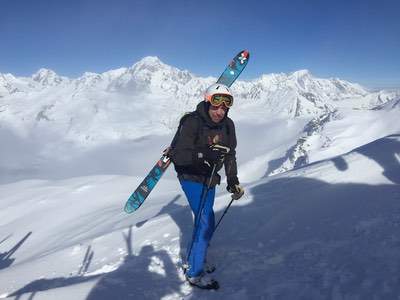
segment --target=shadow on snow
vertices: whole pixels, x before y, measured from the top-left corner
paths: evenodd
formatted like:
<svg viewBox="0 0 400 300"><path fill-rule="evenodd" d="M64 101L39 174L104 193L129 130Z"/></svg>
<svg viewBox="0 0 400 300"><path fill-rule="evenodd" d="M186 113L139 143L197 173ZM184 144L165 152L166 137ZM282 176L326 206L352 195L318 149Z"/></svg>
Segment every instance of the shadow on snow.
<svg viewBox="0 0 400 300"><path fill-rule="evenodd" d="M94 280L98 280L97 282L87 297L88 300L95 299L128 299L132 298L151 299L159 299L166 295L173 293L179 293L181 281L177 273L176 268L167 252L163 250L156 250L151 246L143 246L138 255L134 255L132 251L132 227L130 227L128 234L123 236L125 241L128 254L124 259L121 265L115 270L105 274L98 274L92 275L86 274L92 261L94 254L89 245L87 249L82 263L76 276L66 277L59 277L47 279L41 279L33 281L20 289L8 295L8 297L17 297L14 299L19 299L25 294L30 293L30 300L39 292L58 288L71 286ZM150 268L157 265L163 274L158 273Z"/></svg>
<svg viewBox="0 0 400 300"><path fill-rule="evenodd" d="M14 263L15 259L16 258L11 258L12 254L13 256L17 250L22 246L32 233L33 232L29 232L13 247L8 251L3 253L0 253L0 270L4 269L10 266ZM10 235L8 236L2 240L0 244L4 242L12 236Z"/></svg>
<svg viewBox="0 0 400 300"><path fill-rule="evenodd" d="M184 261L186 257L186 249L191 241L192 237L193 219L192 213L188 205L182 205L178 204L178 200L182 197L178 194L175 198L166 205L162 207L159 213L150 219L152 219L164 215L169 215L178 227L180 231L180 252L179 254L181 261ZM148 220L137 223L136 225L138 228L144 225ZM184 199L185 203L186 203L186 198Z"/></svg>

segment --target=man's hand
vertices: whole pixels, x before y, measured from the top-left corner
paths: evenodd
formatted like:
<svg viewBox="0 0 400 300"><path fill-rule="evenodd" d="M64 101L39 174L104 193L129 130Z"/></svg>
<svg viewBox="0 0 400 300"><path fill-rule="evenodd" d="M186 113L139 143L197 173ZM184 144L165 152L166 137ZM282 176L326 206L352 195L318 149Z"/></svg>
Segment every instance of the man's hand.
<svg viewBox="0 0 400 300"><path fill-rule="evenodd" d="M231 199L237 200L241 198L244 194L244 188L240 186L237 176L230 178L227 179L228 186L227 187L227 191L233 194L230 196L233 198Z"/></svg>
<svg viewBox="0 0 400 300"><path fill-rule="evenodd" d="M239 200L244 194L244 189L238 184L237 184L233 186L228 186L227 189L230 193L232 193L231 197L235 200Z"/></svg>
<svg viewBox="0 0 400 300"><path fill-rule="evenodd" d="M167 156L165 157L170 157L169 154L170 154L171 146L167 147L167 148L163 150L163 155Z"/></svg>
<svg viewBox="0 0 400 300"><path fill-rule="evenodd" d="M203 158L206 164L212 165L223 162L226 154L230 153L230 148L218 144L214 144L209 147L202 150L198 155L199 158Z"/></svg>

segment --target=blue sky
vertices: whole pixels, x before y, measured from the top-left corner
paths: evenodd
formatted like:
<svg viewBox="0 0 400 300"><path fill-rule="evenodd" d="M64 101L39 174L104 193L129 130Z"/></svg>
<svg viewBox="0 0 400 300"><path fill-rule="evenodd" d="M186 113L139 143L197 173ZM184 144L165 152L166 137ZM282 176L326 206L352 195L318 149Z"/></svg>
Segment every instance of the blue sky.
<svg viewBox="0 0 400 300"><path fill-rule="evenodd" d="M77 77L86 71L101 72L116 68L129 66L144 56L155 55L166 63L202 76L218 76L232 56L242 49L251 50L251 60L243 75L243 79L255 78L264 73L289 72L301 69L308 69L317 77L336 77L360 83L370 87L400 87L400 0L363 1L355 0L318 1L314 0L236 1L189 0L185 1L123 0L106 1L102 0L63 1L59 0L0 0L0 73L11 73L19 76L32 74L42 67L52 69L61 75Z"/></svg>

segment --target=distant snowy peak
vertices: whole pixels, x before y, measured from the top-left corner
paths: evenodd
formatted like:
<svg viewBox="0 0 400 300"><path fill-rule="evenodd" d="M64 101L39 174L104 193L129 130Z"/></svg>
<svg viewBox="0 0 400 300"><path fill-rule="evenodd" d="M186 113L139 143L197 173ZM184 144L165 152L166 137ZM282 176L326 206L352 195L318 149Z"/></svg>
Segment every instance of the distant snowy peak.
<svg viewBox="0 0 400 300"><path fill-rule="evenodd" d="M150 71L155 73L161 69L166 69L173 68L170 66L165 64L156 56L147 56L142 59L134 64L130 69L134 72L139 72L142 70Z"/></svg>
<svg viewBox="0 0 400 300"><path fill-rule="evenodd" d="M313 77L310 71L306 69L302 69L291 73L291 74L288 76L296 79L311 78Z"/></svg>
<svg viewBox="0 0 400 300"><path fill-rule="evenodd" d="M85 72L82 76L74 80L74 85L75 83L76 88L81 89L89 89L96 86L96 85L104 80L103 76L101 74L89 72Z"/></svg>
<svg viewBox="0 0 400 300"><path fill-rule="evenodd" d="M369 92L360 85L335 78L328 79L318 78L314 77L309 70L300 70L292 73L281 73L263 74L261 77L250 82L255 87L264 91L289 90L287 91L294 90L301 92L309 92L329 96L335 96L342 100L344 95L353 95L365 96Z"/></svg>
<svg viewBox="0 0 400 300"><path fill-rule="evenodd" d="M384 110L388 111L396 109L396 110L400 110L400 91L398 92L390 92L380 91L378 94L379 100L380 98L383 104L380 105L374 108L374 110Z"/></svg>
<svg viewBox="0 0 400 300"><path fill-rule="evenodd" d="M36 73L32 75L32 79L33 81L38 83L43 86L55 86L67 81L69 81L69 79L65 77L62 77L58 75L53 71L49 69L41 68Z"/></svg>
<svg viewBox="0 0 400 300"><path fill-rule="evenodd" d="M36 91L41 93L48 89L49 98L56 92L61 91L65 99L78 97L84 100L88 97L96 97L110 93L119 96L123 94L130 97L138 96L141 100L147 97L165 99L164 106L169 106L176 101L176 115L180 115L184 111L193 109L195 103L201 100L206 87L217 80L212 77L205 78L197 77L186 70L182 70L166 64L157 57L148 55L131 66L100 73L85 72L80 78L72 79L60 76L50 69L41 69L30 77L15 77L10 74L0 74L0 97L5 97L20 92L27 93L23 97L30 98ZM383 104L394 99L393 93L388 93L383 91L371 92L359 85L336 78L326 79L314 77L309 70L304 69L289 73L267 74L250 81L237 81L232 87L235 97L242 106L252 106L253 111L293 117L305 116L314 117L334 111L338 108L361 109L370 109Z"/></svg>
<svg viewBox="0 0 400 300"><path fill-rule="evenodd" d="M128 68L123 67L123 68L116 69L107 71L101 74L103 78L104 78L111 82L111 81L115 80L121 76L126 72ZM93 74L95 73L90 73Z"/></svg>
<svg viewBox="0 0 400 300"><path fill-rule="evenodd" d="M266 74L250 82L237 82L233 87L235 94L247 100L246 102L259 103L265 110L275 114L288 115L293 117L304 116L316 116L334 111L338 108L363 109L370 109L392 99L390 96L383 96L384 92L372 93L358 84L351 83L347 81L336 78L327 79L314 77L308 70L300 70L292 73Z"/></svg>
<svg viewBox="0 0 400 300"><path fill-rule="evenodd" d="M149 56L142 59L129 68L125 70L111 84L112 90L124 89L135 90L138 92L153 92L157 93L162 92L175 94L179 89L181 87L191 80L194 76L186 70L183 71L163 63L158 57Z"/></svg>
<svg viewBox="0 0 400 300"><path fill-rule="evenodd" d="M9 74L0 74L0 97L4 97L5 95L14 93L18 91L18 89L13 85L13 81L15 81L15 77L13 75Z"/></svg>
<svg viewBox="0 0 400 300"><path fill-rule="evenodd" d="M35 85L33 83L31 79L31 78L20 77L16 77L13 75L8 73L6 74L1 74L0 72L0 98L6 96L11 95L22 92L27 92L34 88Z"/></svg>
<svg viewBox="0 0 400 300"><path fill-rule="evenodd" d="M193 78L192 74L186 70L182 70L163 63L158 57L148 56L133 65L128 71L133 74L135 78L140 79L146 79L151 78L152 82L158 85L163 82L168 82L180 84L185 84ZM157 80L159 81L157 84Z"/></svg>

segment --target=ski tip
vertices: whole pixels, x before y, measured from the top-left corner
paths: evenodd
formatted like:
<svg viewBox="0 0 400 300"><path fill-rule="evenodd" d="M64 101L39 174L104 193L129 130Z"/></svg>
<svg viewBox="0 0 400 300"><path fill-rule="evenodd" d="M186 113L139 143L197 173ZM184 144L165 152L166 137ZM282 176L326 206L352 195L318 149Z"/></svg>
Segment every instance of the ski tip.
<svg viewBox="0 0 400 300"><path fill-rule="evenodd" d="M238 56L241 56L247 58L248 60L250 56L250 52L249 51L245 49L246 50L241 50L243 51L239 52Z"/></svg>

